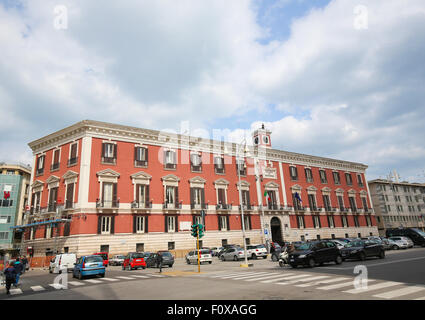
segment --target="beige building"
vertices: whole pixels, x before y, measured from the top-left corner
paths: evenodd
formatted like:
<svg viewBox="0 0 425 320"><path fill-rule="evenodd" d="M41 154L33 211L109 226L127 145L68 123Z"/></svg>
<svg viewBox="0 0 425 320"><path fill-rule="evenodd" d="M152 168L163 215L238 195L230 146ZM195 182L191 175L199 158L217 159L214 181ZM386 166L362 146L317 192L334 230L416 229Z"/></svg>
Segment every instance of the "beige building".
<svg viewBox="0 0 425 320"><path fill-rule="evenodd" d="M402 182L394 182L389 180L377 179L368 182L374 210L376 214L378 229L381 236L385 236L386 229L393 228L405 227L416 228L425 231L425 184Z"/></svg>

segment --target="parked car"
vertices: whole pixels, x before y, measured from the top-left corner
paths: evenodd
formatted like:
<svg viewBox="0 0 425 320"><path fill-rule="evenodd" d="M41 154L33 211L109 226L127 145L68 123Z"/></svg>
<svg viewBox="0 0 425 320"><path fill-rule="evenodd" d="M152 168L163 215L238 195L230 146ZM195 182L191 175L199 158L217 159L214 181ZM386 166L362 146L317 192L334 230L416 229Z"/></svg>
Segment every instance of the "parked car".
<svg viewBox="0 0 425 320"><path fill-rule="evenodd" d="M201 264L203 263L207 263L211 264L212 262L212 257L211 252L210 250L202 249L200 250L199 251L199 260ZM197 265L198 261L198 251L196 250L192 251L191 251L186 255L185 259L187 264L196 263Z"/></svg>
<svg viewBox="0 0 425 320"><path fill-rule="evenodd" d="M400 236L408 237L409 238L413 241L414 245L419 245L425 247L425 232L422 231L416 228L397 228L395 229L387 229L386 231L386 235L387 237Z"/></svg>
<svg viewBox="0 0 425 320"><path fill-rule="evenodd" d="M242 248L238 247L230 247L226 249L225 249L223 253L220 256L221 261L226 261L231 260L238 261L242 259L244 259L244 251Z"/></svg>
<svg viewBox="0 0 425 320"><path fill-rule="evenodd" d="M268 255L265 245L261 244L257 245L247 245L247 257L252 259L256 259L259 257L263 257L261 258L266 259Z"/></svg>
<svg viewBox="0 0 425 320"><path fill-rule="evenodd" d="M394 250L403 249L407 249L409 246L409 244L407 240L403 239L403 237L390 237L389 239L393 241L394 242L392 247Z"/></svg>
<svg viewBox="0 0 425 320"><path fill-rule="evenodd" d="M408 242L408 248L413 248L414 246L414 244L412 240L408 237L401 237Z"/></svg>
<svg viewBox="0 0 425 320"><path fill-rule="evenodd" d="M150 255L145 258L147 268L154 267L155 267L159 268L159 264L157 264L157 257L158 253L161 253L163 259L162 266L168 265L166 266L172 267L174 263L174 256L168 251L159 251L156 253L150 253Z"/></svg>
<svg viewBox="0 0 425 320"><path fill-rule="evenodd" d="M103 259L103 263L105 267L107 267L109 263L108 254L107 252L98 252L100 253L95 253L92 255L98 255L102 257Z"/></svg>
<svg viewBox="0 0 425 320"><path fill-rule="evenodd" d="M124 260L122 264L122 270L126 270L126 269L130 271L134 269L141 269L139 268L145 269L146 267L146 263L144 257L144 253L135 252L131 252L129 253L128 253Z"/></svg>
<svg viewBox="0 0 425 320"><path fill-rule="evenodd" d="M386 250L391 250L392 248L392 242L388 239L382 237L381 240L373 240L376 241L382 245L385 251Z"/></svg>
<svg viewBox="0 0 425 320"><path fill-rule="evenodd" d="M62 269L66 268L67 272L72 271L77 260L76 254L70 253L66 253L68 254L59 254L55 256L56 257L51 260L49 267L49 273L61 273Z"/></svg>
<svg viewBox="0 0 425 320"><path fill-rule="evenodd" d="M282 247L276 242L271 242L270 245L270 252L272 261L276 262L277 261L279 260L280 255L282 251Z"/></svg>
<svg viewBox="0 0 425 320"><path fill-rule="evenodd" d="M336 245L338 249L340 249L344 248L344 247L347 243L340 240L333 239L328 241L332 241Z"/></svg>
<svg viewBox="0 0 425 320"><path fill-rule="evenodd" d="M222 249L223 251L224 247L213 247L212 249L211 247L212 253L213 256L218 256L218 254Z"/></svg>
<svg viewBox="0 0 425 320"><path fill-rule="evenodd" d="M364 261L367 257L376 256L382 259L385 258L385 252L384 248L382 244L375 240L359 240L357 241L353 241L346 244L344 248L340 250L343 260L350 259L356 259Z"/></svg>
<svg viewBox="0 0 425 320"><path fill-rule="evenodd" d="M234 247L235 248L239 247L238 245L232 244L228 244L224 245L220 248L223 248L218 252L217 257L220 259L223 252L228 248Z"/></svg>
<svg viewBox="0 0 425 320"><path fill-rule="evenodd" d="M123 264L125 257L124 255L114 255L112 259L109 260L109 264L112 266L119 266Z"/></svg>
<svg viewBox="0 0 425 320"><path fill-rule="evenodd" d="M289 263L291 267L295 268L299 265L303 265L313 267L317 264L321 265L326 262L334 262L337 264L342 264L342 257L340 251L335 244L331 241L326 241L322 240L320 241L308 242L301 245L297 247L295 251L289 254Z"/></svg>
<svg viewBox="0 0 425 320"><path fill-rule="evenodd" d="M90 255L88 256L83 256L77 259L73 271L73 277L81 280L86 276L93 275L103 277L105 276L106 269L103 258L99 255Z"/></svg>

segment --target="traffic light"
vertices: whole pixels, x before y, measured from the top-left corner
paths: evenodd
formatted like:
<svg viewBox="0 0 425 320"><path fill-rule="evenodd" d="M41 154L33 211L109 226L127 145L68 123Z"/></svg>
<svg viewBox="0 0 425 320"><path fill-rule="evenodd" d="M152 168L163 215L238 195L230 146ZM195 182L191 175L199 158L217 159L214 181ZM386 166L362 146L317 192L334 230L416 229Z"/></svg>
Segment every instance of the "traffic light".
<svg viewBox="0 0 425 320"><path fill-rule="evenodd" d="M198 224L195 224L191 226L192 230L191 229L191 234L193 237L197 237L198 235Z"/></svg>
<svg viewBox="0 0 425 320"><path fill-rule="evenodd" d="M198 225L199 231L199 238L202 238L204 235L204 228L202 224L200 224Z"/></svg>

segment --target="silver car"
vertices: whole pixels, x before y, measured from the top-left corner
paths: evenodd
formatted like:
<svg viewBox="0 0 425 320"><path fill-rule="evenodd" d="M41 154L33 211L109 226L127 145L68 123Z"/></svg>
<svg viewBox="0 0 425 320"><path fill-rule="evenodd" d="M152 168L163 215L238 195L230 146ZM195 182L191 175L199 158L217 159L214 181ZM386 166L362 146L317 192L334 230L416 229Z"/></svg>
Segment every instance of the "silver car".
<svg viewBox="0 0 425 320"><path fill-rule="evenodd" d="M409 246L409 244L407 240L403 239L405 237L395 236L394 237L390 237L389 240L391 240L394 242L392 246L392 249L398 250L399 249L407 249Z"/></svg>
<svg viewBox="0 0 425 320"><path fill-rule="evenodd" d="M242 248L238 247L229 247L222 253L220 257L221 261L229 261L233 260L234 261L238 261L244 259L244 251Z"/></svg>

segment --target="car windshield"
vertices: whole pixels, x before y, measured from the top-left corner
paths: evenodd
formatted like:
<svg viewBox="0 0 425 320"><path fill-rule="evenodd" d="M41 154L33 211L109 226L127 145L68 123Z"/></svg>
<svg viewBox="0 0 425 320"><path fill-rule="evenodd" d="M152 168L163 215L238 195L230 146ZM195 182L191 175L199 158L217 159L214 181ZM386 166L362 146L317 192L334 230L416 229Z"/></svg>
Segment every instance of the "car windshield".
<svg viewBox="0 0 425 320"><path fill-rule="evenodd" d="M205 249L201 249L203 250L200 250L200 254L210 254L210 250Z"/></svg>
<svg viewBox="0 0 425 320"><path fill-rule="evenodd" d="M312 248L312 243L303 243L301 244L295 244L296 249L299 250L308 250Z"/></svg>
<svg viewBox="0 0 425 320"><path fill-rule="evenodd" d="M397 241L402 239L399 237L391 237L392 240Z"/></svg>
<svg viewBox="0 0 425 320"><path fill-rule="evenodd" d="M364 246L364 242L362 241L353 241L351 242L346 244L345 246L346 248L355 247L362 247Z"/></svg>
<svg viewBox="0 0 425 320"><path fill-rule="evenodd" d="M262 245L257 245L256 248L259 249L265 249L265 246L261 244Z"/></svg>
<svg viewBox="0 0 425 320"><path fill-rule="evenodd" d="M161 255L165 257L171 257L172 256L170 252L162 252Z"/></svg>
<svg viewBox="0 0 425 320"><path fill-rule="evenodd" d="M103 262L103 260L101 256L99 255L95 255L97 256L90 256L86 257L85 261L86 263L99 262Z"/></svg>
<svg viewBox="0 0 425 320"><path fill-rule="evenodd" d="M420 235L424 237L425 237L425 232L422 231L418 229L414 228L412 230L416 232Z"/></svg>
<svg viewBox="0 0 425 320"><path fill-rule="evenodd" d="M125 256L120 255L116 257L118 258L116 259L125 259Z"/></svg>
<svg viewBox="0 0 425 320"><path fill-rule="evenodd" d="M105 260L109 259L108 258L106 254L96 254L101 257Z"/></svg>
<svg viewBox="0 0 425 320"><path fill-rule="evenodd" d="M142 253L134 253L130 256L135 259L140 258L144 258L145 255Z"/></svg>

